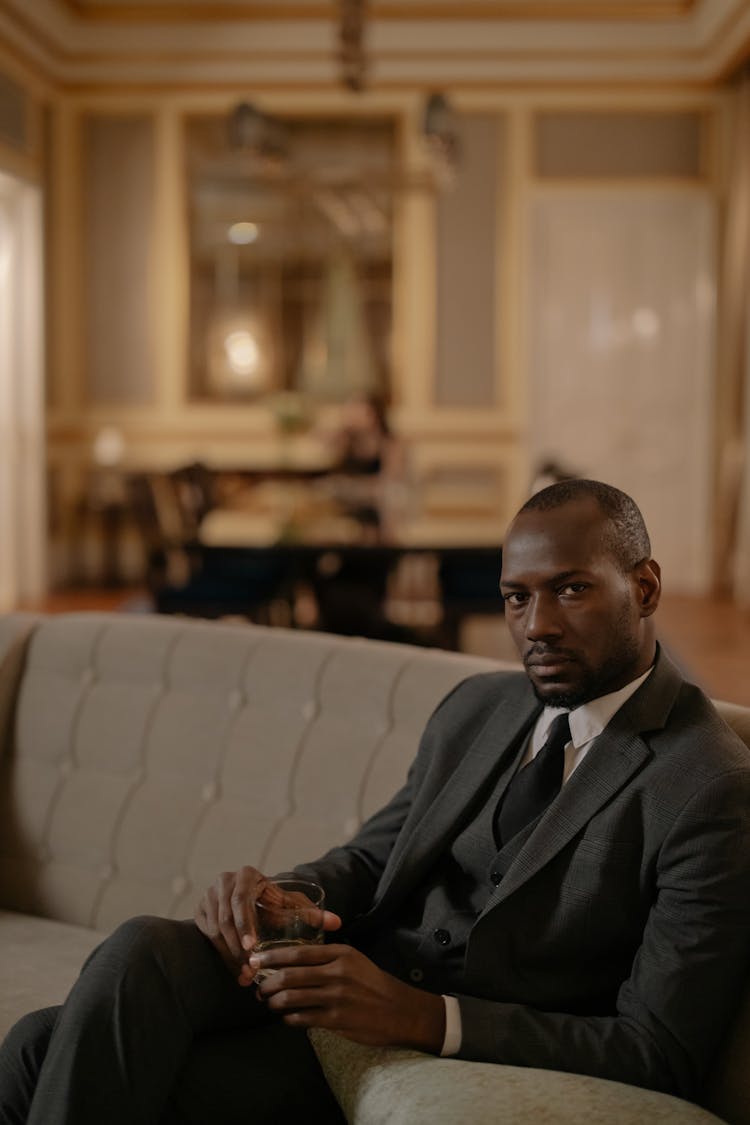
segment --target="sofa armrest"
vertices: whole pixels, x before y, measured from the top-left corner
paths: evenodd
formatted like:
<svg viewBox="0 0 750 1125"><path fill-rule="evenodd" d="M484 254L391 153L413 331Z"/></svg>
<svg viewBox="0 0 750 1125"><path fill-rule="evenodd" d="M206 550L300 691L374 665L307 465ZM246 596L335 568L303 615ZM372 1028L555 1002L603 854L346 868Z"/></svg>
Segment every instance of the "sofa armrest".
<svg viewBox="0 0 750 1125"><path fill-rule="evenodd" d="M747 989L733 1026L721 1050L708 1085L706 1104L723 1119L735 1125L750 1125L750 1077L748 1073L748 1059L750 1052L750 993Z"/></svg>
<svg viewBox="0 0 750 1125"><path fill-rule="evenodd" d="M464 1121L477 1125L578 1125L585 1121L612 1121L624 1125L720 1125L720 1119L700 1107L665 1094L587 1076L511 1066L438 1058L410 1050L365 1047L331 1032L315 1029L309 1035L327 1080L350 1125L408 1125L429 1121L431 1125L455 1125Z"/></svg>

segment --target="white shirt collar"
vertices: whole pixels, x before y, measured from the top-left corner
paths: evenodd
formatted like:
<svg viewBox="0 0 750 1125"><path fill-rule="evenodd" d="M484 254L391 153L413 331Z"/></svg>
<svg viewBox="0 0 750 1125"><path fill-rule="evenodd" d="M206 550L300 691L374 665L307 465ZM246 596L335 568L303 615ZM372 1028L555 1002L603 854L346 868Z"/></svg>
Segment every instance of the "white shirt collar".
<svg viewBox="0 0 750 1125"><path fill-rule="evenodd" d="M619 690L589 701L568 712L569 716L572 743L577 748L584 746L601 733L614 715L645 681L653 670L653 666L642 675ZM546 740L550 725L556 717L567 712L566 708L546 707L542 713L535 730L535 740L541 746Z"/></svg>

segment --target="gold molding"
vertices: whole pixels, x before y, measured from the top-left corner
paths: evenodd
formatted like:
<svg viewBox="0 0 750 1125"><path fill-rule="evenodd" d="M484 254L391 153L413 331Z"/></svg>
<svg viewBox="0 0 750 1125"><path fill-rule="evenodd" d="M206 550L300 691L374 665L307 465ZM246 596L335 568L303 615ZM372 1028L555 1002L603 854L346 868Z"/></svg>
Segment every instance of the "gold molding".
<svg viewBox="0 0 750 1125"><path fill-rule="evenodd" d="M406 4L392 0L372 0L371 15L372 20L422 22L438 20L462 21L479 19L500 22L526 20L535 22L550 20L566 22L584 20L596 23L618 21L652 23L683 20L692 16L698 0L446 0L442 3L435 0ZM238 20L244 22L308 20L334 20L338 19L337 6L332 2L280 4L271 0L221 0L217 2L202 0L189 4L151 3L147 5L126 0L114 3L98 4L88 0L62 0L71 15L91 23L123 23L222 22Z"/></svg>
<svg viewBox="0 0 750 1125"><path fill-rule="evenodd" d="M45 64L33 59L23 50L0 38L0 69L13 80L24 87L29 95L39 102L48 97L54 88L54 82Z"/></svg>
<svg viewBox="0 0 750 1125"><path fill-rule="evenodd" d="M63 53L60 47L34 20L30 20L27 15L15 10L6 13L23 34L36 43L46 57L44 61L32 57L28 48L20 47L0 37L0 46L15 58L16 62L35 75L41 75L46 85L55 85L55 80L50 60L55 60Z"/></svg>
<svg viewBox="0 0 750 1125"><path fill-rule="evenodd" d="M509 48L497 47L469 47L459 50L447 47L424 52L414 46L380 48L374 61L436 61L440 62L473 61L504 61L538 59L545 62L569 59L635 60L700 60L705 53L702 47L599 47L595 45L583 47L539 47L529 45ZM60 56L69 64L153 63L196 62L248 62L248 51L243 48L185 49L176 54L161 48L132 50L124 54L103 50L87 52L60 51ZM316 49L277 48L257 55L255 60L266 63L328 60L327 52Z"/></svg>
<svg viewBox="0 0 750 1125"><path fill-rule="evenodd" d="M717 79L712 76L688 79L683 76L644 79L637 76L606 80L596 76L563 78L558 76L547 79L462 78L449 85L451 93L525 94L531 96L556 91L568 93L578 91L584 95L605 91L609 94L665 94L677 91L694 94L710 94L717 89ZM128 83L127 87L113 88L110 84L97 80L60 83L59 90L68 96L83 99L102 98L181 96L188 93L195 96L237 96L239 90L245 96L252 94L297 94L305 96L334 94L340 92L340 84L333 78L301 82L281 79L273 81L266 79L247 80L243 82L210 80L186 82L182 80L157 84L144 81ZM397 78L378 80L376 94L411 95L434 91L435 83L430 81L409 81Z"/></svg>
<svg viewBox="0 0 750 1125"><path fill-rule="evenodd" d="M174 71L198 61L211 65L247 62L247 51L230 49L168 51L143 47L131 50L69 50L27 13L15 8L6 10L20 31L39 45L45 59L32 59L27 49L13 49L29 69L60 90L81 92L116 85L121 89L163 92L187 88L189 80ZM735 3L705 43L686 47L572 48L472 48L458 51L442 48L424 53L409 47L403 51L392 48L377 52L376 64L421 62L485 63L573 61L586 64L593 62L713 64L704 77L622 78L623 84L653 84L654 88L690 83L701 89L725 79L750 53L750 31L740 38L727 60L714 61L727 37L735 33L748 9ZM489 19L497 22L512 18L534 22L585 19L592 22L627 18L630 24L652 24L655 20L683 16L695 10L698 0L499 0L495 3L468 0L403 4L374 0L373 19L422 21ZM102 4L99 9L110 20L120 11L145 25L155 23L160 12L170 22L237 18L282 22L335 18L335 7L330 3L231 3L160 4L148 6L131 2ZM255 89L334 89L339 83L334 73L329 77L291 79L203 80L189 86L206 91L239 87ZM466 76L444 84L456 88L529 88L533 86L608 85L600 76L509 80ZM72 71L93 66L136 67L140 64L163 65L168 68L163 81L145 81L125 75L111 83L83 76L67 79L59 75L60 66ZM257 56L264 69L275 65L329 62L324 51L282 48ZM372 84L377 89L433 88L434 81L414 82L406 78L382 78ZM69 11L92 21L100 18L91 0L59 0Z"/></svg>
<svg viewBox="0 0 750 1125"><path fill-rule="evenodd" d="M706 55L706 49L700 46L682 47L619 47L604 48L592 46L570 48L520 46L511 48L485 47L469 47L459 51L448 48L432 49L426 54L414 47L379 49L375 62L422 62L426 58L431 62L496 62L537 60L544 62L567 60L637 61L698 61ZM37 35L33 24L24 17L25 31L42 41L43 48L65 65L73 67L121 64L175 64L203 62L210 64L240 62L247 63L248 54L245 48L183 49L176 53L159 48L143 48L119 52L100 49L95 51L70 50L57 46L47 37ZM317 49L278 48L256 56L258 62L266 64L328 60L327 54ZM192 89L194 84L186 79L169 78L162 84L152 84L156 90L177 84ZM131 89L131 81L126 78L116 84L121 89ZM459 87L466 83L462 77L444 84ZM227 84L244 86L253 79L238 79ZM307 81L303 76L295 86L307 86ZM377 90L383 80L379 79L372 87ZM332 75L331 84L339 85L338 80ZM497 85L505 85L503 78L497 78ZM649 81L637 75L633 81ZM745 48L750 50L750 34ZM718 42L722 36L716 35L714 42ZM574 80L588 82L587 78Z"/></svg>
<svg viewBox="0 0 750 1125"><path fill-rule="evenodd" d="M571 21L584 20L593 22L626 21L652 22L683 19L691 15L696 6L696 0L493 0L447 0L443 4L432 0L407 5L389 0L373 0L372 9L374 18L393 20L470 20L475 19L505 21Z"/></svg>
<svg viewBox="0 0 750 1125"><path fill-rule="evenodd" d="M716 79L718 81L725 79L729 76L744 62L750 57L750 27L743 38L737 45L730 55L719 68ZM705 50L709 56L720 49L721 43L730 36L740 21L745 12L735 8L725 19L716 31L711 41L705 45Z"/></svg>
<svg viewBox="0 0 750 1125"><path fill-rule="evenodd" d="M62 0L63 4L72 15L88 23L100 24L117 23L186 23L239 21L246 22L288 22L296 20L330 20L338 18L335 2L324 2L314 4L292 3L281 7L272 0L268 0L264 3L244 3L239 0L220 0L214 3L208 0L190 4L151 3L143 4L125 2L95 5L85 0Z"/></svg>
<svg viewBox="0 0 750 1125"><path fill-rule="evenodd" d="M655 77L627 76L611 79L594 76L518 78L491 77L471 78L464 76L450 83L450 93L542 96L547 92L576 93L589 97L592 91L613 95L688 93L696 95L709 95L717 89L750 54L750 43L744 49L735 53L730 62L715 74L687 78L683 75ZM112 99L179 97L190 95L196 97L246 97L250 94L324 96L341 93L341 85L334 77L303 80L257 78L245 81L209 79L188 82L177 78L158 83L142 80L116 86L98 79L70 81L54 79L50 76L48 81L55 93L78 99L103 99L103 104ZM435 81L389 78L379 80L373 92L379 95L402 96L427 93L435 89Z"/></svg>
<svg viewBox="0 0 750 1125"><path fill-rule="evenodd" d="M69 408L50 408L46 422L47 441L56 445L84 442L102 425L111 424L122 430L129 442L206 441L243 441L251 432L254 437L279 437L267 406L259 404L239 408L223 403L187 404L169 413L169 419L146 406L114 408L90 403L72 412ZM520 430L518 422L502 409L437 407L426 405L420 408L399 408L394 411L394 422L400 433L429 442L465 445L471 450L486 443L493 447L498 443L517 441ZM500 445L497 450L505 455L507 451Z"/></svg>
<svg viewBox="0 0 750 1125"><path fill-rule="evenodd" d="M738 6L728 12L715 31L712 38L702 46L705 53L710 54L720 48L722 42L726 40L747 13L747 8ZM744 46L746 52L750 47L750 33L749 31Z"/></svg>

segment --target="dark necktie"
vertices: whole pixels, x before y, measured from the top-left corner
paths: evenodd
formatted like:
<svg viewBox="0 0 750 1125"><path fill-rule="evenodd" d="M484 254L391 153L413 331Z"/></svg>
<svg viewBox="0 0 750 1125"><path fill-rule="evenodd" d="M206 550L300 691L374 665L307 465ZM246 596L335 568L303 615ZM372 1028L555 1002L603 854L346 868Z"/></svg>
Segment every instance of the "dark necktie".
<svg viewBox="0 0 750 1125"><path fill-rule="evenodd" d="M547 740L532 761L516 773L510 783L496 815L496 835L501 846L542 813L556 796L561 788L564 768L564 749L570 739L569 714L565 713L555 718L550 726Z"/></svg>

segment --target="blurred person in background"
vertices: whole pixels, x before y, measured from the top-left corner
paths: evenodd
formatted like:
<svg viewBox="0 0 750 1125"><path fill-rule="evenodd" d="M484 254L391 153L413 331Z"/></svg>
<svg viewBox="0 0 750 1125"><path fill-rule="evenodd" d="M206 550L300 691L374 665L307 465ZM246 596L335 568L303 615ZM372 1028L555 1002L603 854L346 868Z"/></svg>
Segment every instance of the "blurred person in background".
<svg viewBox="0 0 750 1125"><path fill-rule="evenodd" d="M401 439L394 434L389 424L384 399L377 393L353 395L343 406L340 428L328 437L333 456L331 490L345 513L359 523L364 541L375 541L392 537L395 523L403 509L408 486L408 466L407 451Z"/></svg>

